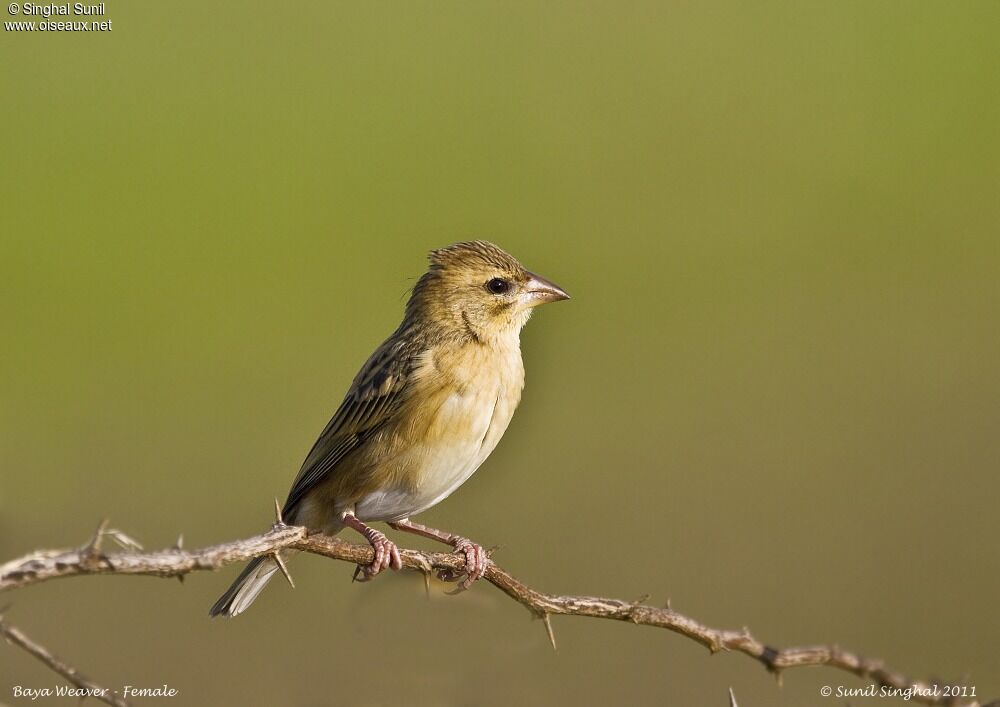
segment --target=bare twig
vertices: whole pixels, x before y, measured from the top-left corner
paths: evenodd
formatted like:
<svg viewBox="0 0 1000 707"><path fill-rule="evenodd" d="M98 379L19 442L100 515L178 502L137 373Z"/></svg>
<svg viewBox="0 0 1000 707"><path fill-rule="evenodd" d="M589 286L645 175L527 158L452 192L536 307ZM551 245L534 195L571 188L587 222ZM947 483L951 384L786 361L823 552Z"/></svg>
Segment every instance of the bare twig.
<svg viewBox="0 0 1000 707"><path fill-rule="evenodd" d="M81 701L88 697L115 707L129 707L129 702L110 689L101 686L83 675L79 671L51 653L47 649L31 639L20 630L6 622L0 616L0 634L6 641L23 649L34 656L73 685L74 689L67 689L66 696L79 698Z"/></svg>
<svg viewBox="0 0 1000 707"><path fill-rule="evenodd" d="M844 671L883 686L911 693L913 701L929 704L975 707L983 705L933 693L931 683L910 679L880 662L834 646L810 646L779 649L760 642L746 628L737 631L711 628L670 608L669 602L665 608L609 598L545 594L529 587L490 561L484 578L543 621L554 646L550 615L571 615L610 619L666 629L687 637L707 647L710 652L733 651L754 658L775 674L792 667L825 666ZM99 550L99 536L127 537L102 525L92 542L79 549L38 551L0 565L0 592L62 577L95 574L122 574L179 577L198 570L213 570L263 555L276 556L281 549L299 550L356 564L369 564L373 558L372 548L321 535L309 535L305 528L285 525L279 521L268 532L254 537L193 550L183 550L179 545L167 550L143 553L133 550L104 554ZM400 549L403 567L427 574L430 570L464 570L463 555Z"/></svg>

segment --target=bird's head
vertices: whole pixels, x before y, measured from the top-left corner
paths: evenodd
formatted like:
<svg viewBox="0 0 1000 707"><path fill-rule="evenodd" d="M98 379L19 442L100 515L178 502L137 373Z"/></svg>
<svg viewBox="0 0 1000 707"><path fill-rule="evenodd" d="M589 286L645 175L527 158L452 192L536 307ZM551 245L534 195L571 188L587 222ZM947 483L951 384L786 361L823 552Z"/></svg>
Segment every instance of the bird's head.
<svg viewBox="0 0 1000 707"><path fill-rule="evenodd" d="M458 243L429 253L430 267L414 288L407 310L407 316L440 324L453 333L473 338L481 342L493 342L517 333L527 321L533 308L541 304L570 298L568 294L555 284L527 270L513 257L497 246L485 240Z"/></svg>

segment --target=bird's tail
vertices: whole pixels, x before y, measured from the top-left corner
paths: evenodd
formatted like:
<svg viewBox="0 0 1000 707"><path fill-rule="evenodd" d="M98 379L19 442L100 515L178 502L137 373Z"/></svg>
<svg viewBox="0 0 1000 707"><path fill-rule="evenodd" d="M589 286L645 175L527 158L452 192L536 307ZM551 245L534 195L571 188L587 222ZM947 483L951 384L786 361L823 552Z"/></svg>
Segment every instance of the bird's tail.
<svg viewBox="0 0 1000 707"><path fill-rule="evenodd" d="M231 586L216 602L210 609L210 616L214 617L220 615L234 617L245 611L253 602L279 568L273 557L257 557L250 562ZM282 555L282 560L286 560L291 553L284 551Z"/></svg>

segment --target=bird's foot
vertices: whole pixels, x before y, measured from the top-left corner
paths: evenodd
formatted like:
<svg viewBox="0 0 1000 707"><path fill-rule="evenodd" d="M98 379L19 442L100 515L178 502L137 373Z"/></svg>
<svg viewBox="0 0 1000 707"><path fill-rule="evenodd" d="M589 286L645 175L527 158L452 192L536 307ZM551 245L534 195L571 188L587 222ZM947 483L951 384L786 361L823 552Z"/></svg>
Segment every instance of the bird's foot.
<svg viewBox="0 0 1000 707"><path fill-rule="evenodd" d="M402 566L401 559L397 545L388 539L386 535L375 529L366 526L363 533L374 550L374 560L367 566L357 565L353 580L358 581L369 581L385 569L401 570Z"/></svg>
<svg viewBox="0 0 1000 707"><path fill-rule="evenodd" d="M456 552L464 554L465 562L465 569L461 572L449 569L439 570L437 576L441 581L454 582L461 580L458 585L458 591L464 591L485 574L489 560L487 553L482 546L462 537L456 537L452 542Z"/></svg>

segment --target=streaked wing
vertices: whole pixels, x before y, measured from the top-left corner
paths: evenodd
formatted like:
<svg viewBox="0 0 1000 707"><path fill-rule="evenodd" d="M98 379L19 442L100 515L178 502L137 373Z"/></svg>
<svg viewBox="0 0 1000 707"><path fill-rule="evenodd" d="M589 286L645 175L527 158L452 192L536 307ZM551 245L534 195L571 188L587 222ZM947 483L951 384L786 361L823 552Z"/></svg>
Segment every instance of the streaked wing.
<svg viewBox="0 0 1000 707"><path fill-rule="evenodd" d="M362 444L393 416L398 407L408 383L416 354L408 341L389 339L375 352L357 375L349 392L317 440L302 466L290 490L283 512L287 517L304 496L335 471L339 463Z"/></svg>

